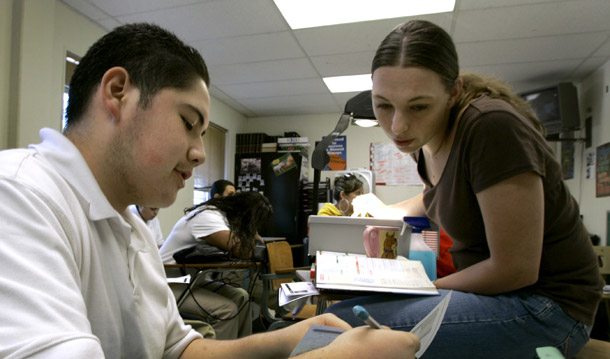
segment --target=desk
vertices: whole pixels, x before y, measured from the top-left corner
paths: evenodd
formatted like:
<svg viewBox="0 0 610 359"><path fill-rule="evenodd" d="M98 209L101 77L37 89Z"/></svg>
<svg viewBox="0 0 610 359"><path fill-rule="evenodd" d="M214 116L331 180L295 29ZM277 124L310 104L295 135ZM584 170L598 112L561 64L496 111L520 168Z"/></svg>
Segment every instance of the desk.
<svg viewBox="0 0 610 359"><path fill-rule="evenodd" d="M328 301L332 301L348 299L356 297L356 295L350 294L326 294L322 293L316 297L318 298L315 315L323 314L326 309L328 305ZM309 282L313 282L310 276L310 270L297 270L296 275L303 281Z"/></svg>
<svg viewBox="0 0 610 359"><path fill-rule="evenodd" d="M260 268L262 262L242 261L232 261L230 262L207 263L189 264L164 264L164 268L170 270L175 268L184 271L183 275L186 274L186 269L196 270L196 274L193 275L191 280L187 287L177 299L178 308L186 298L186 294L194 287L199 279L202 278L205 273L211 271L220 271L240 269L247 270L253 268ZM250 294L250 285L254 285L250 281L250 275L246 275L244 279L243 288L247 290Z"/></svg>
<svg viewBox="0 0 610 359"><path fill-rule="evenodd" d="M262 241L265 243L267 243L279 241L285 241L286 239L286 237L261 237Z"/></svg>

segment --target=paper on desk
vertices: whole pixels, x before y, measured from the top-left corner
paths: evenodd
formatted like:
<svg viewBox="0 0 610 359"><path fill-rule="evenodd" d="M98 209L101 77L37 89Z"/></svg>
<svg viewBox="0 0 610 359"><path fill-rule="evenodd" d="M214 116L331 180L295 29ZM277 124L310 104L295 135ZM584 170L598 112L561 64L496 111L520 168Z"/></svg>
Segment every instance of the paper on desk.
<svg viewBox="0 0 610 359"><path fill-rule="evenodd" d="M167 278L167 282L170 283L190 283L191 276L190 277L190 274L184 276L178 277L173 277Z"/></svg>
<svg viewBox="0 0 610 359"><path fill-rule="evenodd" d="M278 295L278 302L281 307L296 300L307 297L320 294L318 290L315 287L312 282L294 282L290 283L282 283Z"/></svg>
<svg viewBox="0 0 610 359"><path fill-rule="evenodd" d="M415 355L416 358L420 358L427 349L433 340L441 324L449 303L452 292L450 290L443 300L425 317L410 331L419 337L420 341L420 350Z"/></svg>

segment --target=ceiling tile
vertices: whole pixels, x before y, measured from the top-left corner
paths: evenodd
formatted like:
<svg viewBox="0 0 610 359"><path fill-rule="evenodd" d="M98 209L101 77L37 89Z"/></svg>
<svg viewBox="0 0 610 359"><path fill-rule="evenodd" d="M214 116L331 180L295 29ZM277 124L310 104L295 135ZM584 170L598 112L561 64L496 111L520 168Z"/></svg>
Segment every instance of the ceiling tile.
<svg viewBox="0 0 610 359"><path fill-rule="evenodd" d="M215 39L193 42L192 45L200 51L208 64L232 64L254 62L268 60L289 59L291 58L304 57L305 55L290 32L284 31L264 34Z"/></svg>
<svg viewBox="0 0 610 359"><path fill-rule="evenodd" d="M584 59L594 52L608 37L603 33L594 34L580 34L519 39L464 43L457 44L461 65L466 66L511 63L532 62L566 59ZM527 52L527 57L522 56Z"/></svg>
<svg viewBox="0 0 610 359"><path fill-rule="evenodd" d="M519 6L509 6L469 11L460 11L458 20L455 29L454 38L455 42L466 42L543 36L602 31L607 31L609 27L608 17L610 13L610 1L604 0L584 0L580 1L553 1L535 4ZM587 16L582 21L580 16L574 15L585 12ZM588 11L584 12L585 7Z"/></svg>
<svg viewBox="0 0 610 359"><path fill-rule="evenodd" d="M271 1L263 0L250 0L246 1L232 0L223 0L200 3L167 9L163 11L159 10L116 17L122 23L147 21L155 23L170 29L183 40L191 42L208 39L217 38L231 37L289 30L288 26Z"/></svg>
<svg viewBox="0 0 610 359"><path fill-rule="evenodd" d="M59 0L108 30L126 22L145 21L161 25L201 51L209 67L212 84L209 91L216 100L221 101L247 117L321 113L341 113L346 101L358 93L330 94L323 83L322 77L369 73L373 56L381 40L398 24L415 18L432 21L450 33L456 41L463 70L498 76L522 91L562 81L579 81L610 60L610 0L459 0L455 11L448 13L329 26L291 31L272 0Z"/></svg>
<svg viewBox="0 0 610 359"><path fill-rule="evenodd" d="M375 51L366 51L368 52L363 52L312 57L311 60L314 66L320 75L324 77L354 75L365 74L370 73L371 64L375 53Z"/></svg>
<svg viewBox="0 0 610 359"><path fill-rule="evenodd" d="M131 0L127 1L123 0L87 0L94 4L99 8L102 9L111 16L117 16L126 15L172 8L191 4L195 3L208 2L213 0L174 0L170 1L164 0Z"/></svg>
<svg viewBox="0 0 610 359"><path fill-rule="evenodd" d="M316 78L291 80L258 82L254 83L227 85L219 85L218 87L228 95L238 100L250 98L260 98L278 96L284 96L310 94L323 94L327 95L330 92L321 79Z"/></svg>
<svg viewBox="0 0 610 359"><path fill-rule="evenodd" d="M309 78L318 76L309 61L305 59L292 59L288 60L284 60L228 65L219 65L209 66L210 74L212 79L211 81L217 85L246 83L292 79L299 78Z"/></svg>
<svg viewBox="0 0 610 359"><path fill-rule="evenodd" d="M78 0L63 0L63 3L67 5L75 10L80 13L93 20L98 20L109 17L109 14L105 12L97 6L86 1Z"/></svg>

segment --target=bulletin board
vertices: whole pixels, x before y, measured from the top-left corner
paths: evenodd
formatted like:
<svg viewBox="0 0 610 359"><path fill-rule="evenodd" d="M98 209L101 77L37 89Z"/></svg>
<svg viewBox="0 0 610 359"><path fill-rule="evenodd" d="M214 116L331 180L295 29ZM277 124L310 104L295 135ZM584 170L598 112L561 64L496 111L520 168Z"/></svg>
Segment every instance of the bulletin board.
<svg viewBox="0 0 610 359"><path fill-rule="evenodd" d="M370 169L375 172L376 185L424 185L421 180L417 171L417 165L410 155L401 152L391 143L370 143Z"/></svg>

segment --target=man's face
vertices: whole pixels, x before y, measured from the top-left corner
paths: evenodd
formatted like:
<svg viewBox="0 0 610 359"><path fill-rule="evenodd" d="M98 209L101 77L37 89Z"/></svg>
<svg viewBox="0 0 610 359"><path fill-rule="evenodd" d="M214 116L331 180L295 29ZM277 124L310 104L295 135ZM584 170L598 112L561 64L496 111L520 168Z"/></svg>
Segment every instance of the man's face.
<svg viewBox="0 0 610 359"><path fill-rule="evenodd" d="M138 209L141 216L143 220L148 221L149 221L153 219L158 215L159 209L160 208L150 207L144 207L138 206Z"/></svg>
<svg viewBox="0 0 610 359"><path fill-rule="evenodd" d="M167 88L160 91L154 96L149 106L143 109L137 103L138 95L126 100L124 115L129 119L125 129L115 140L115 148L119 149L116 154L108 156L122 164L116 168L120 173L117 179L123 181L124 196L131 198L130 202L152 207L167 207L175 201L178 190L184 187L187 179L191 176L193 168L205 162L205 154L202 137L209 124L210 97L206 84L201 80L196 82L188 89L179 89Z"/></svg>

